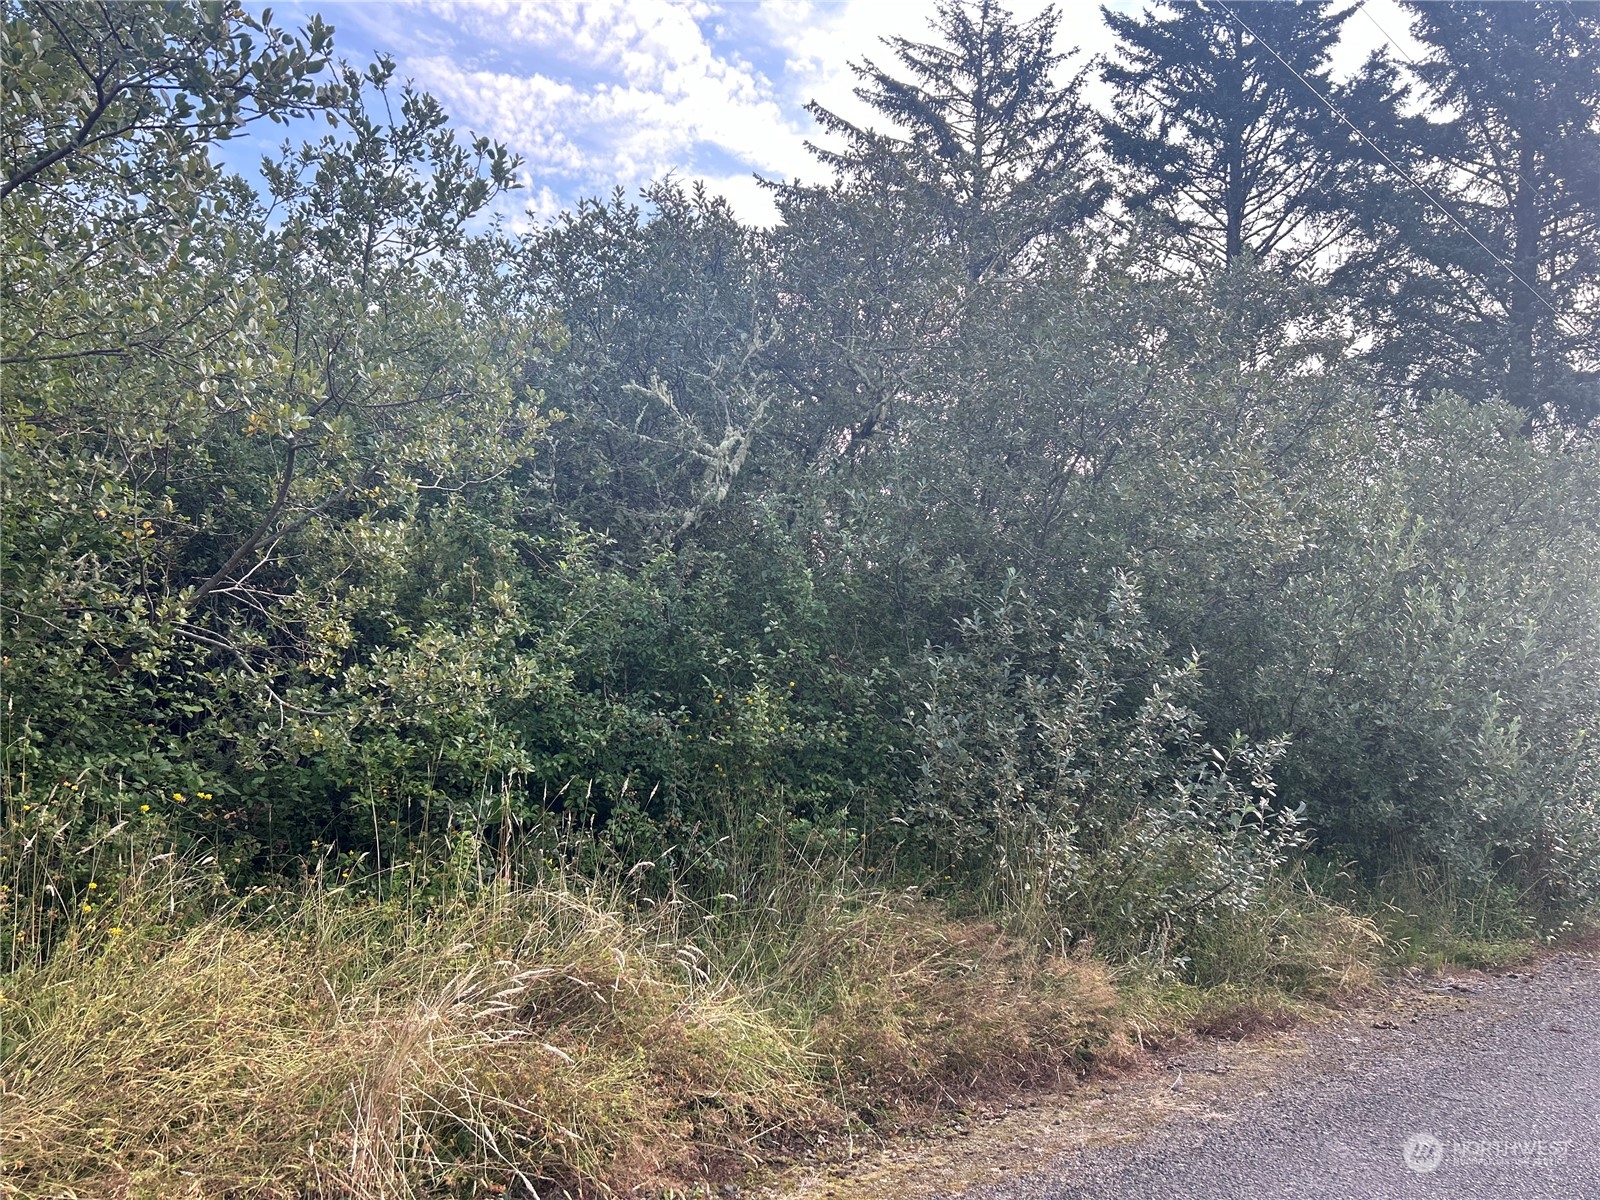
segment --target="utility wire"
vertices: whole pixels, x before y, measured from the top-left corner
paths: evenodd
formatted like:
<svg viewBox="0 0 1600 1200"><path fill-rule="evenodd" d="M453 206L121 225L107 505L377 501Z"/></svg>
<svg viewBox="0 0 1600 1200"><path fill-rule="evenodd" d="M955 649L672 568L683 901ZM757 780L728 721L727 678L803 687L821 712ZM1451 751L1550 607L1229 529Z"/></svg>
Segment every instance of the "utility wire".
<svg viewBox="0 0 1600 1200"><path fill-rule="evenodd" d="M1413 57L1390 36L1382 25L1371 15L1366 0L1362 0L1359 6L1360 13L1373 25L1389 44L1414 66L1418 65Z"/></svg>
<svg viewBox="0 0 1600 1200"><path fill-rule="evenodd" d="M1436 197L1409 174L1342 112L1329 98L1325 96L1269 43L1251 28L1225 0L1217 0L1219 6L1244 30L1271 53L1274 58L1292 74L1343 123L1384 160L1391 169L1431 203L1499 265L1518 283L1554 314L1559 322L1565 323L1563 314L1508 263L1486 244Z"/></svg>

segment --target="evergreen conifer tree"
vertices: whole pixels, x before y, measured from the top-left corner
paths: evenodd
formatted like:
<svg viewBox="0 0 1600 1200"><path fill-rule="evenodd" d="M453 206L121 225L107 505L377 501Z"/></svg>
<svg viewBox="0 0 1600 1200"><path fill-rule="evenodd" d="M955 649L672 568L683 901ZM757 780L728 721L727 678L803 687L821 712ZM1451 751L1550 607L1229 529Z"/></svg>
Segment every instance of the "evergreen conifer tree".
<svg viewBox="0 0 1600 1200"><path fill-rule="evenodd" d="M897 36L886 40L898 63L898 75L868 60L853 66L860 83L855 93L890 123L887 131L857 125L815 102L807 107L826 133L843 141L843 149L811 148L847 190L857 187L892 195L918 212L928 233L958 250L969 279L1014 267L1040 241L1080 225L1104 203L1108 188L1085 163L1093 132L1088 110L1078 97L1077 79L1055 83L1055 73L1068 56L1054 49L1059 18L1053 7L1022 23L994 0L945 0L933 24L940 41L928 44Z"/></svg>
<svg viewBox="0 0 1600 1200"><path fill-rule="evenodd" d="M1600 413L1600 137L1600 5L1558 3L1410 3L1414 32L1427 51L1412 67L1429 115L1399 125L1385 150L1408 176L1380 170L1363 209L1364 251L1353 255L1339 280L1362 301L1379 339L1374 357L1388 381L1421 398L1442 387L1476 399L1498 396L1530 411L1581 422Z"/></svg>
<svg viewBox="0 0 1600 1200"><path fill-rule="evenodd" d="M1122 170L1124 197L1132 211L1153 210L1178 236L1179 253L1204 269L1228 266L1247 254L1291 268L1311 264L1339 238L1343 224L1340 208L1341 185L1353 167L1347 140L1338 130L1325 100L1340 93L1331 77L1329 54L1351 9L1320 0L1289 3L1168 3L1164 11L1148 18L1102 10L1120 44L1102 71L1114 91L1114 114L1103 123L1108 150Z"/></svg>

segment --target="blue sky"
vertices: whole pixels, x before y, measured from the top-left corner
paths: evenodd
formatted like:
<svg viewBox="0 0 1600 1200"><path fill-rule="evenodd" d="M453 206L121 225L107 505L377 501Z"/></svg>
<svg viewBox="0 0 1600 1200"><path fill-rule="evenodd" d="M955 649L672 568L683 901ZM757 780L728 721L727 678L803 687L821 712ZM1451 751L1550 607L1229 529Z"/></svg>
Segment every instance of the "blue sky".
<svg viewBox="0 0 1600 1200"><path fill-rule="evenodd" d="M395 58L400 76L439 97L459 127L504 141L525 159L524 188L501 205L517 225L542 222L586 196L604 195L619 184L631 191L669 172L686 181L703 180L748 220L766 222L772 205L752 176L819 178L803 142L815 129L803 106L812 98L857 120L868 116L851 94L850 62L869 56L886 65L891 58L879 40L889 34L924 37L935 0L340 0L330 3L295 0L273 5L276 22L294 27L316 11L335 27L335 46L343 57L363 63L382 50ZM1371 0L1346 25L1338 66L1350 69L1388 34L1404 42L1405 20L1390 0ZM1079 63L1110 48L1097 3L1064 0L1059 45L1080 48ZM258 157L266 143L254 137L228 154L235 163ZM1019 0L1011 6L1019 17L1033 16L1044 4ZM1111 8L1140 10L1145 0L1111 0Z"/></svg>

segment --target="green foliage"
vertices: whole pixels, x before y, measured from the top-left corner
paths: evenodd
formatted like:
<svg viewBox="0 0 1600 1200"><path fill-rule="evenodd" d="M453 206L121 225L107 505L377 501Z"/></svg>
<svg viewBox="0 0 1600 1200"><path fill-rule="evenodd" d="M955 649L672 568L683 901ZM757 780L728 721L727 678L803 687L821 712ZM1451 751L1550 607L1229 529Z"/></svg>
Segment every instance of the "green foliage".
<svg viewBox="0 0 1600 1200"><path fill-rule="evenodd" d="M1288 266L1354 218L1318 206L1334 180L1373 176L1226 13L1209 5L1147 22L1121 17L1122 163L1145 173L1129 223L1096 236L1089 215L1103 200L1076 85L1056 83L1052 17L1021 23L987 1L941 8L936 44L891 42L902 76L866 63L862 94L890 126L877 132L819 114L844 141L830 185L778 187L780 226L753 230L705 191L658 184L637 207L618 194L516 239L484 215L517 173L504 147L456 134L436 100L394 83L392 63L333 68L320 22L294 37L228 6L8 5L2 515L6 895L19 963L64 935L89 885L169 851L209 858L218 887L282 888L310 864L428 891L476 851L616 873L638 897L687 893L715 904L780 886L798 846L1003 918L1013 929L1227 982L1227 946L1255 946L1267 980L1274 937L1319 937L1273 906L1307 841L1375 876L1422 867L1467 892L1565 912L1599 887L1600 465L1588 434L1523 421L1484 389L1411 407L1384 403L1368 367L1401 344ZM214 168L207 147L249 121L317 111L329 132L265 164L266 197ZM1338 14L1314 5L1239 12L1319 80ZM1503 100L1459 63L1423 73L1475 116L1470 146L1487 153ZM1398 78L1378 63L1344 99L1381 120ZM84 70L116 84L102 112L83 108ZM1266 174L1221 171L1242 154Z"/></svg>
<svg viewBox="0 0 1600 1200"><path fill-rule="evenodd" d="M383 95L390 71L382 65L320 94L339 132L270 172L281 218L271 229L253 196L205 166L198 140L160 171L70 173L64 182L18 189L5 198L8 236L28 248L6 275L5 740L14 770L136 803L171 806L173 794L213 793L229 815L181 815L177 826L195 838L231 832L244 869L260 869L308 836L418 818L442 773L457 801L521 761L513 742L497 731L487 698L532 687L560 670L539 654L543 635L512 592L523 565L516 543L497 536L517 506L507 489L549 422L509 367L545 336L544 326L484 303L497 243L463 236L463 226L508 180L512 161L486 142L463 152L431 99L404 95L394 125L373 123L363 89ZM171 54L146 70L155 88L224 87L186 65L194 37L247 46L244 17L178 7L171 16ZM164 119L178 137L189 110L176 100ZM100 153L143 154L130 133ZM105 815L87 809L82 837Z"/></svg>
<svg viewBox="0 0 1600 1200"><path fill-rule="evenodd" d="M725 202L666 183L648 190L649 216L616 194L608 204L590 201L525 242L521 258L523 285L561 320L565 337L547 356L530 363L530 375L567 419L552 431L549 459L555 500L564 512L607 532L616 554L636 564L663 542L680 545L728 495L776 415L775 382L761 352L773 335L774 303L767 264L756 234L738 224Z"/></svg>
<svg viewBox="0 0 1600 1200"><path fill-rule="evenodd" d="M1067 56L1055 52L1056 16L1052 9L1020 25L994 0L941 3L932 26L940 41L929 45L898 36L886 39L903 74L894 75L868 60L851 67L860 82L855 93L887 121L888 130L863 129L813 102L808 108L826 134L845 140L844 150L812 147L821 162L835 171L847 191L885 194L923 225L919 239L928 250L952 254L969 280L1018 269L1039 244L1078 227L1104 204L1110 189L1083 166L1091 119L1078 94L1080 79L1059 87L1051 76ZM808 189L790 187L785 204L799 203Z"/></svg>
<svg viewBox="0 0 1600 1200"><path fill-rule="evenodd" d="M1600 273L1600 126L1600 20L1591 6L1550 3L1517 4L1408 4L1413 32L1425 49L1412 71L1424 114L1391 125L1383 146L1417 187L1388 170L1375 173L1363 195L1361 233L1335 283L1357 298L1376 336L1373 356L1387 382L1415 397L1446 388L1472 399L1494 395L1528 412L1531 420L1583 422L1600 415L1600 344L1592 298Z"/></svg>
<svg viewBox="0 0 1600 1200"><path fill-rule="evenodd" d="M1061 923L1060 937L1074 941L1089 935L1117 954L1141 949L1144 939L1158 935L1176 955L1190 932L1228 911L1249 908L1299 838L1295 813L1275 803L1272 769L1285 750L1283 743L1254 744L1237 733L1222 748L1205 743L1191 701L1199 690L1200 661L1174 662L1147 624L1135 585L1121 577L1112 584L1101 623L1066 622L1009 585L992 609L962 620L957 645L930 653L912 721L921 774L902 812L908 827L1002 909L1043 911Z"/></svg>
<svg viewBox="0 0 1600 1200"><path fill-rule="evenodd" d="M262 118L277 122L334 104L340 96L339 85L316 82L329 63L332 30L315 16L298 38L272 24L270 9L256 17L233 3L151 5L6 1L0 68L5 80L2 202L18 190L63 200L63 193L87 187L167 189L175 176L193 182L210 174L204 151L206 145L232 137Z"/></svg>
<svg viewBox="0 0 1600 1200"><path fill-rule="evenodd" d="M1118 39L1116 56L1103 67L1104 78L1115 90L1114 112L1104 123L1108 152L1125 174L1123 189L1135 211L1150 208L1179 235L1178 254L1205 269L1227 267L1246 255L1294 268L1312 264L1342 233L1336 200L1357 161L1322 96L1341 106L1353 98L1331 79L1330 53L1351 10L1324 0L1316 3L1166 3L1150 17L1105 11L1105 20Z"/></svg>

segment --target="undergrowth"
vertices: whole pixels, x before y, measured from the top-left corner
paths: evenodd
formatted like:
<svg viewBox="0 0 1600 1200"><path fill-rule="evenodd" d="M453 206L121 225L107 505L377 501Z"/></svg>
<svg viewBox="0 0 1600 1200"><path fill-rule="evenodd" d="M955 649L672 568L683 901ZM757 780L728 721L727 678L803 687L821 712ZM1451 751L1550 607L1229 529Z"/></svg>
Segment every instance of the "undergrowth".
<svg viewBox="0 0 1600 1200"><path fill-rule="evenodd" d="M1166 1029L1249 1022L1362 981L1372 954L1367 930L1287 889L1268 923L1218 931L1239 969L1193 983L1136 963L1113 969L1081 945L1069 955L1044 951L992 922L959 919L915 892L872 888L846 867L788 873L763 894L713 908L675 895L653 900L550 870L524 881L460 878L457 887L383 897L312 875L298 893L227 898L206 875L157 856L78 912L50 952L9 973L0 1005L0 1078L7 1116L0 1134L6 1194L20 1198L451 1197L601 1195L728 1180L855 1128L887 1125L1017 1085L1062 1082L1098 1063L1117 1063Z"/></svg>
<svg viewBox="0 0 1600 1200"><path fill-rule="evenodd" d="M1 1137L9 1193L29 1197L552 1196L724 1177L853 1121L1081 1066L1109 1034L1117 998L1098 963L1040 958L989 928L949 921L910 896L858 891L816 897L782 962L755 961L717 938L712 914L680 900L640 909L617 894L552 878L530 886L499 885L433 906L340 897L323 888L262 915L235 906L187 923L171 923L158 895L129 894L82 918L44 963L9 977L3 1009L6 1120Z"/></svg>
<svg viewBox="0 0 1600 1200"><path fill-rule="evenodd" d="M1434 868L1416 864L1390 871L1373 882L1357 884L1347 873L1320 878L1317 889L1346 912L1357 913L1381 934L1383 963L1388 969L1434 971L1446 969L1497 970L1530 960L1551 947L1584 943L1600 931L1600 909L1593 905L1541 906L1535 894L1492 880L1470 884Z"/></svg>
<svg viewBox="0 0 1600 1200"><path fill-rule="evenodd" d="M0 838L0 936L9 968L0 980L0 1193L21 1200L303 1198L378 1200L643 1194L725 1181L870 1129L888 1129L1019 1086L1062 1084L1092 1068L1117 1065L1184 1029L1243 1037L1371 984L1382 947L1371 921L1329 904L1299 878L1273 877L1251 903L1201 924L1151 930L1144 953L1108 962L1091 939L1053 936L1038 911L953 907L824 844L782 845L744 895L697 896L670 880L664 890L640 867L577 872L587 842L575 831L493 851L483 834L464 832L411 863L373 870L359 854L326 852L289 876L240 890L213 854L186 854L152 822L123 821L86 840L31 801L11 813Z"/></svg>

